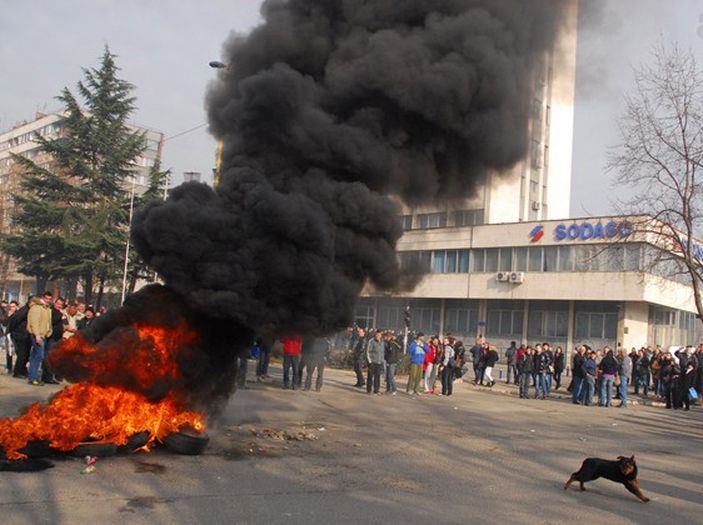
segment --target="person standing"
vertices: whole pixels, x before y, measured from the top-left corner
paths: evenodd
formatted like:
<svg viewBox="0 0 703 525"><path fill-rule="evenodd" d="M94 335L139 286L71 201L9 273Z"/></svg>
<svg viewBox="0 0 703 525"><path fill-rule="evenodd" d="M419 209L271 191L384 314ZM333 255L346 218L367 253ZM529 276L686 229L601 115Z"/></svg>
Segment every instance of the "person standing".
<svg viewBox="0 0 703 525"><path fill-rule="evenodd" d="M29 301L21 307L16 303L18 309L8 318L8 330L15 352L15 360L13 370L13 378L28 378L28 368L31 346L30 336L27 331L27 319L30 303Z"/></svg>
<svg viewBox="0 0 703 525"><path fill-rule="evenodd" d="M636 365L633 367L636 372L634 382L634 394L639 395L640 388L642 388L642 395L647 398L650 381L650 358L645 348L641 348L638 352L638 357Z"/></svg>
<svg viewBox="0 0 703 525"><path fill-rule="evenodd" d="M472 359L472 363L474 374L474 379L473 384L478 384L483 382L483 377L481 368L481 364L483 361L483 356L484 352L481 340L476 338L475 345L468 351L471 355Z"/></svg>
<svg viewBox="0 0 703 525"><path fill-rule="evenodd" d="M507 371L506 384L511 384L511 375L516 385L518 383L517 362L517 349L515 341L511 341L509 348L505 350L505 355L507 363Z"/></svg>
<svg viewBox="0 0 703 525"><path fill-rule="evenodd" d="M384 357L386 365L385 374L386 392L396 396L397 390L395 376L398 363L402 356L402 350L401 346L396 339L395 334L389 333L386 339L384 351Z"/></svg>
<svg viewBox="0 0 703 525"><path fill-rule="evenodd" d="M307 360L307 372L305 381L304 390L309 391L312 385L312 377L315 370L317 370L317 374L315 388L317 392L321 391L323 384L323 376L326 357L331 349L330 341L325 338L319 337L313 340L311 351L308 355Z"/></svg>
<svg viewBox="0 0 703 525"><path fill-rule="evenodd" d="M590 406L593 401L593 394L595 389L597 369L595 358L595 352L591 350L588 353L584 361L584 381L581 390L581 404L585 406Z"/></svg>
<svg viewBox="0 0 703 525"><path fill-rule="evenodd" d="M353 386L361 388L365 386L363 374L363 363L365 359L366 342L366 334L364 328L358 327L357 334L353 349L353 361L354 371L356 375L356 384Z"/></svg>
<svg viewBox="0 0 703 525"><path fill-rule="evenodd" d="M385 346L382 340L382 334L381 330L376 330L372 338L368 343L366 347L366 357L368 365L367 381L366 385L367 393L371 393L373 388L373 393L377 395L380 394L380 379L384 361Z"/></svg>
<svg viewBox="0 0 703 525"><path fill-rule="evenodd" d="M52 296L51 292L46 292L40 297L35 297L31 299L27 317L27 329L31 342L30 362L28 376L29 383L36 386L40 385L40 370L44 357L44 353L47 340L52 334L52 319L50 303Z"/></svg>
<svg viewBox="0 0 703 525"><path fill-rule="evenodd" d="M558 346L554 353L554 380L555 382L554 389L557 390L561 387L561 379L563 372L565 368L565 355L561 346Z"/></svg>
<svg viewBox="0 0 703 525"><path fill-rule="evenodd" d="M550 344L545 342L543 345L543 354L546 361L545 376L545 395L548 396L550 392L552 385L555 368L554 370L554 353L551 348Z"/></svg>
<svg viewBox="0 0 703 525"><path fill-rule="evenodd" d="M529 399L529 388L534 368L534 360L531 347L527 347L518 362L519 378L519 395L521 399Z"/></svg>
<svg viewBox="0 0 703 525"><path fill-rule="evenodd" d="M681 399L686 411L690 410L690 404L691 398L689 392L690 388L694 388L696 372L696 364L692 358L687 363L686 367L680 378L681 386L680 384Z"/></svg>
<svg viewBox="0 0 703 525"><path fill-rule="evenodd" d="M526 352L526 346L523 344L521 344L517 351L516 355L517 373L515 380L516 384L519 384L519 377L521 373L519 364L522 360L523 357Z"/></svg>
<svg viewBox="0 0 703 525"><path fill-rule="evenodd" d="M46 342L42 367L42 382L49 384L59 384L48 365L48 360L50 352L63 340L64 326L64 311L65 301L62 297L58 297L51 305L51 311L52 333Z"/></svg>
<svg viewBox="0 0 703 525"><path fill-rule="evenodd" d="M488 381L487 385L492 388L496 382L492 376L492 372L495 366L499 359L498 353L492 345L488 350L485 357L485 370L484 374Z"/></svg>
<svg viewBox="0 0 703 525"><path fill-rule="evenodd" d="M581 395L584 384L586 372L585 367L585 355L586 349L582 344L577 350L573 357L572 364L573 385L572 388L572 402L575 404L579 404L581 400Z"/></svg>
<svg viewBox="0 0 703 525"><path fill-rule="evenodd" d="M273 344L273 339L268 336L260 336L256 338L256 343L259 349L259 354L256 371L257 381L261 382L265 379L269 378L268 371L270 360L270 355Z"/></svg>
<svg viewBox="0 0 703 525"><path fill-rule="evenodd" d="M535 362L535 368L534 372L536 376L536 382L535 386L536 390L535 394L535 398L545 399L548 391L547 380L548 357L541 345L536 345Z"/></svg>
<svg viewBox="0 0 703 525"><path fill-rule="evenodd" d="M406 392L415 395L419 394L418 389L422 380L422 370L427 350L424 341L424 335L421 331L416 337L408 346L408 352L411 362L408 383L406 388Z"/></svg>
<svg viewBox="0 0 703 525"><path fill-rule="evenodd" d="M618 364L613 355L612 350L608 347L604 347L604 356L600 363L599 368L601 375L601 380L599 398L599 406L603 407L612 407L613 386L617 375Z"/></svg>
<svg viewBox="0 0 703 525"><path fill-rule="evenodd" d="M436 367L435 363L439 350L438 346L439 340L437 337L431 337L428 343L428 350L425 355L425 359L423 367L425 376L424 381L424 390L425 394L434 394L434 384L436 377Z"/></svg>
<svg viewBox="0 0 703 525"><path fill-rule="evenodd" d="M446 396L451 396L453 393L454 371L456 364L456 358L454 349L449 339L445 337L444 342L444 348L442 361L440 365L441 367L440 377L442 388L441 395Z"/></svg>
<svg viewBox="0 0 703 525"><path fill-rule="evenodd" d="M627 405L628 386L632 375L632 360L623 348L618 351L619 355L619 360L618 373L620 380L620 396L621 402L620 407L626 409Z"/></svg>
<svg viewBox="0 0 703 525"><path fill-rule="evenodd" d="M283 388L286 389L290 388L294 390L300 385L297 384L298 376L298 370L302 344L302 339L300 335L292 335L283 339L283 352L284 356L283 369Z"/></svg>

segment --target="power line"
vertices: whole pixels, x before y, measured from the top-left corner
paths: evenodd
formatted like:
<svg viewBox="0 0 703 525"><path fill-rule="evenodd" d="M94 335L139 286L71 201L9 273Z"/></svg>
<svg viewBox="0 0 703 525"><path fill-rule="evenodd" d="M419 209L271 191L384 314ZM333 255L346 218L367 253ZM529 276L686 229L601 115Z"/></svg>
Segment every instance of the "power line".
<svg viewBox="0 0 703 525"><path fill-rule="evenodd" d="M171 140L192 132L197 130L207 125L209 123L205 122L197 126L176 134L169 137L164 138L164 142Z"/></svg>

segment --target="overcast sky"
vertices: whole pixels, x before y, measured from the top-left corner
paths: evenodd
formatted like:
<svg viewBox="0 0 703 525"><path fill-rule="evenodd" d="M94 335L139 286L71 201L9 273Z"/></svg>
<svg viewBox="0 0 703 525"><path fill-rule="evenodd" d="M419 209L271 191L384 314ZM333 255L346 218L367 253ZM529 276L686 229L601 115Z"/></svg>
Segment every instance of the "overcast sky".
<svg viewBox="0 0 703 525"><path fill-rule="evenodd" d="M0 0L0 58L2 85L0 101L0 130L8 130L19 120L32 120L36 111L54 111L61 108L53 98L65 85L73 89L82 75L81 67L96 66L105 44L117 55L122 77L135 85L139 105L132 121L165 132L166 138L163 166L172 169L179 183L184 171L198 171L209 177L214 161L215 143L204 127L172 139L168 138L205 123L203 103L205 88L216 73L206 65L209 60L219 58L221 46L230 31L246 32L259 22L260 0L179 0L168 2L149 0L61 0ZM660 37L692 48L703 65L703 0L585 0L604 4L602 19L596 27L580 33L571 211L572 216L607 214L613 210L610 201L612 177L604 172L607 148L617 143L615 120L621 111L623 94L632 87L632 66L647 60L651 47Z"/></svg>

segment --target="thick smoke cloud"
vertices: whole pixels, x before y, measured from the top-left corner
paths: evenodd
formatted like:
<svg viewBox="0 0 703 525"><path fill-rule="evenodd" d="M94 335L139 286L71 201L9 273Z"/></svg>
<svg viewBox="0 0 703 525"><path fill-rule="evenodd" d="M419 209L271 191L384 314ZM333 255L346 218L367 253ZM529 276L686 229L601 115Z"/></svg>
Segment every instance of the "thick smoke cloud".
<svg viewBox="0 0 703 525"><path fill-rule="evenodd" d="M132 232L137 250L186 301L212 317L226 319L260 332L328 332L350 323L357 295L367 280L383 290L397 287L402 280L394 252L401 231L396 221L397 208L386 195L393 194L412 204L471 195L489 172L506 170L525 157L534 67L551 45L559 24L562 2L555 0L268 0L261 9L265 22L246 37L232 36L224 47L224 60L232 65L208 91L207 107L212 133L225 141L222 183L214 189L193 182L175 189L166 203L155 203L138 213Z"/></svg>

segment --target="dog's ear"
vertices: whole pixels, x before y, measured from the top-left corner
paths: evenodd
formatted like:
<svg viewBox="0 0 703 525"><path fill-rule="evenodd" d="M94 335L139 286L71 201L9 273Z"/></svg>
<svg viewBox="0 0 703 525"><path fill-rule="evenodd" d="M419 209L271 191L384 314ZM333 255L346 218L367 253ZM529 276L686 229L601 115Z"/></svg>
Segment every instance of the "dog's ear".
<svg viewBox="0 0 703 525"><path fill-rule="evenodd" d="M636 456L635 458L635 454L633 454L630 459L631 459L632 462L635 462Z"/></svg>

